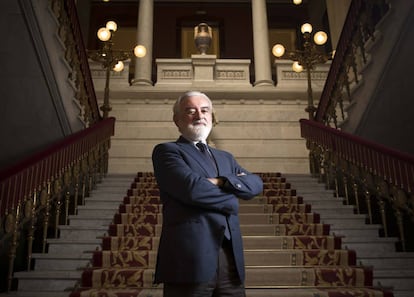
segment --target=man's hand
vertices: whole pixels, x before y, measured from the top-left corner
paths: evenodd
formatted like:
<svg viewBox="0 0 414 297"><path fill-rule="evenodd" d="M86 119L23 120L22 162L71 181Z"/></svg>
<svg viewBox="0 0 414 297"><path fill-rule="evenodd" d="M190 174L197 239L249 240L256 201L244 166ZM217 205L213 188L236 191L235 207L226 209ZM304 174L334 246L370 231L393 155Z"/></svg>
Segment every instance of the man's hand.
<svg viewBox="0 0 414 297"><path fill-rule="evenodd" d="M223 187L226 181L226 179L221 177L217 177L213 178L207 178L210 182L217 186L221 188L222 187ZM236 175L238 176L245 176L246 174L247 173L241 172Z"/></svg>
<svg viewBox="0 0 414 297"><path fill-rule="evenodd" d="M217 177L215 178L207 178L210 182L219 187L222 187L223 186L225 181L224 180L223 178Z"/></svg>

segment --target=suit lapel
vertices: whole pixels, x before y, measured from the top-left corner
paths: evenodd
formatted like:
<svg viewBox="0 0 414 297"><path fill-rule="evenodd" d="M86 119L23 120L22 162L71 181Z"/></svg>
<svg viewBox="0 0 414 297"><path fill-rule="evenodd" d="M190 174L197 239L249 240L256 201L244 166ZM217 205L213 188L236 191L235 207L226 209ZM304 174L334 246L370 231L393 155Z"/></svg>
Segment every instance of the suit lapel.
<svg viewBox="0 0 414 297"><path fill-rule="evenodd" d="M215 161L216 165L217 172L217 176L219 176L221 171L220 168L221 167L223 166L224 162L221 162L225 160L223 160L223 156L220 152L220 151L214 148L210 148L210 151Z"/></svg>
<svg viewBox="0 0 414 297"><path fill-rule="evenodd" d="M185 152L198 162L200 166L204 169L205 173L209 176L216 176L217 174L216 170L212 166L212 165L208 163L209 161L205 159L203 155L197 149L192 142L190 142L181 136L176 142L180 147Z"/></svg>

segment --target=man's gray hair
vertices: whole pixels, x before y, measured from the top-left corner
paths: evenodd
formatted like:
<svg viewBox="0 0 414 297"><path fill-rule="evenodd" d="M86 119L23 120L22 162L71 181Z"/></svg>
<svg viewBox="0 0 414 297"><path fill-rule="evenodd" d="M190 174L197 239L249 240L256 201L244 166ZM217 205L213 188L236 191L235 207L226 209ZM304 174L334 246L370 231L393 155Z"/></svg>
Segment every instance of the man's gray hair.
<svg viewBox="0 0 414 297"><path fill-rule="evenodd" d="M199 96L203 97L208 100L210 106L212 109L212 102L210 98L205 94L199 91L188 91L186 92L178 98L173 106L173 114L175 115L179 113L180 111L180 105L183 100L185 100L190 97L195 96Z"/></svg>

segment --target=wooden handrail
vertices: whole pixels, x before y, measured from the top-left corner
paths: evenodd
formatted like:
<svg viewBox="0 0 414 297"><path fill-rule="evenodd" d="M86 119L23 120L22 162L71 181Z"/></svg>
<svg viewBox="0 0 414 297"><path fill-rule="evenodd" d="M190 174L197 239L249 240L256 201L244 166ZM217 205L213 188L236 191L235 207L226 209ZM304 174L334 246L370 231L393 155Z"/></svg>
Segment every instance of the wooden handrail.
<svg viewBox="0 0 414 297"><path fill-rule="evenodd" d="M114 132L115 119L111 117L103 120L86 129L71 135L51 145L45 149L0 172L0 246L8 248L8 253L1 253L9 258L7 291L11 288L16 257L25 257L17 252L17 248L21 240L22 234L27 234L26 240L27 244L26 264L29 271L31 266L33 243L38 241L42 247L42 251L45 252L47 239L50 230L54 230L54 237L58 237L58 229L60 224L67 224L69 214L76 214L78 205L84 204L85 198L99 180L106 174L108 166L108 152L110 145L110 139ZM36 236L35 232L36 226L41 229L41 235Z"/></svg>
<svg viewBox="0 0 414 297"><path fill-rule="evenodd" d="M329 127L317 122L301 119L301 133L302 137L323 147L327 150L338 155L342 158L362 168L368 172L400 188L408 193L412 193L414 188L414 156L386 147L382 145L342 131Z"/></svg>
<svg viewBox="0 0 414 297"><path fill-rule="evenodd" d="M318 122L303 119L300 120L302 137L307 140L307 146L310 151L309 156L312 174L326 183L327 188L334 187L334 191L337 197L343 195L345 204L354 204L357 214L364 208L367 212L369 223L373 223L375 217L381 218L381 223L384 229L384 235L389 236L388 227L397 226L401 246L401 250L406 251L408 237L412 241L412 237L408 235L409 225L413 225L414 219L414 156L399 151L345 132L330 127ZM388 224L388 217L394 217L394 224ZM410 245L414 247L414 242L409 242ZM353 197L348 196L351 191Z"/></svg>
<svg viewBox="0 0 414 297"><path fill-rule="evenodd" d="M108 118L86 129L71 135L53 144L44 150L10 167L0 171L0 217L3 218L6 213L7 208L16 206L21 198L35 192L38 187L62 174L64 170L72 165L88 153L96 146L102 142L107 141L113 135L115 118Z"/></svg>
<svg viewBox="0 0 414 297"><path fill-rule="evenodd" d="M357 213L366 212L369 224L379 219L383 227L383 235L388 237L391 232L400 237L399 248L404 251L410 246L414 250L414 240L407 241L408 230L414 226L414 156L404 153L347 133L337 130L339 121L346 121L345 105L355 100L351 95L352 86L358 85L362 70L369 61L365 47L368 41L374 41L375 26L387 13L390 7L387 1L352 0L320 100L314 117L315 121L300 120L302 137L306 138L309 151L310 169L311 173L325 183L327 188L334 188L334 192L337 198L343 197L345 204L353 205ZM337 115L337 111L341 112L342 119ZM390 218L395 220L391 223L387 222Z"/></svg>

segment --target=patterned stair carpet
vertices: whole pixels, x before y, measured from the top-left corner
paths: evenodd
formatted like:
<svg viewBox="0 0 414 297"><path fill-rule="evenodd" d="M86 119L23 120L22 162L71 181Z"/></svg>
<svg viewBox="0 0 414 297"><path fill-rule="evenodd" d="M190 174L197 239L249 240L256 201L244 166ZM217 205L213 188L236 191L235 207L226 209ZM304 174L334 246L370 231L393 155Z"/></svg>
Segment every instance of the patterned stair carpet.
<svg viewBox="0 0 414 297"><path fill-rule="evenodd" d="M249 201L240 201L240 219L245 251L247 297L374 297L393 297L392 292L373 287L373 268L356 265L356 251L342 249L342 238L330 235L329 225L321 224L319 214L312 213L311 206L305 203L303 198L296 195L296 191L290 188L290 184L278 173L261 173L264 183L263 195ZM107 236L102 239L102 250L94 252L90 267L84 269L80 287L71 293L70 297L114 296L119 297L162 297L162 287L152 285L156 255L162 220L162 206L159 202L159 192L152 173L139 173L109 227Z"/></svg>

